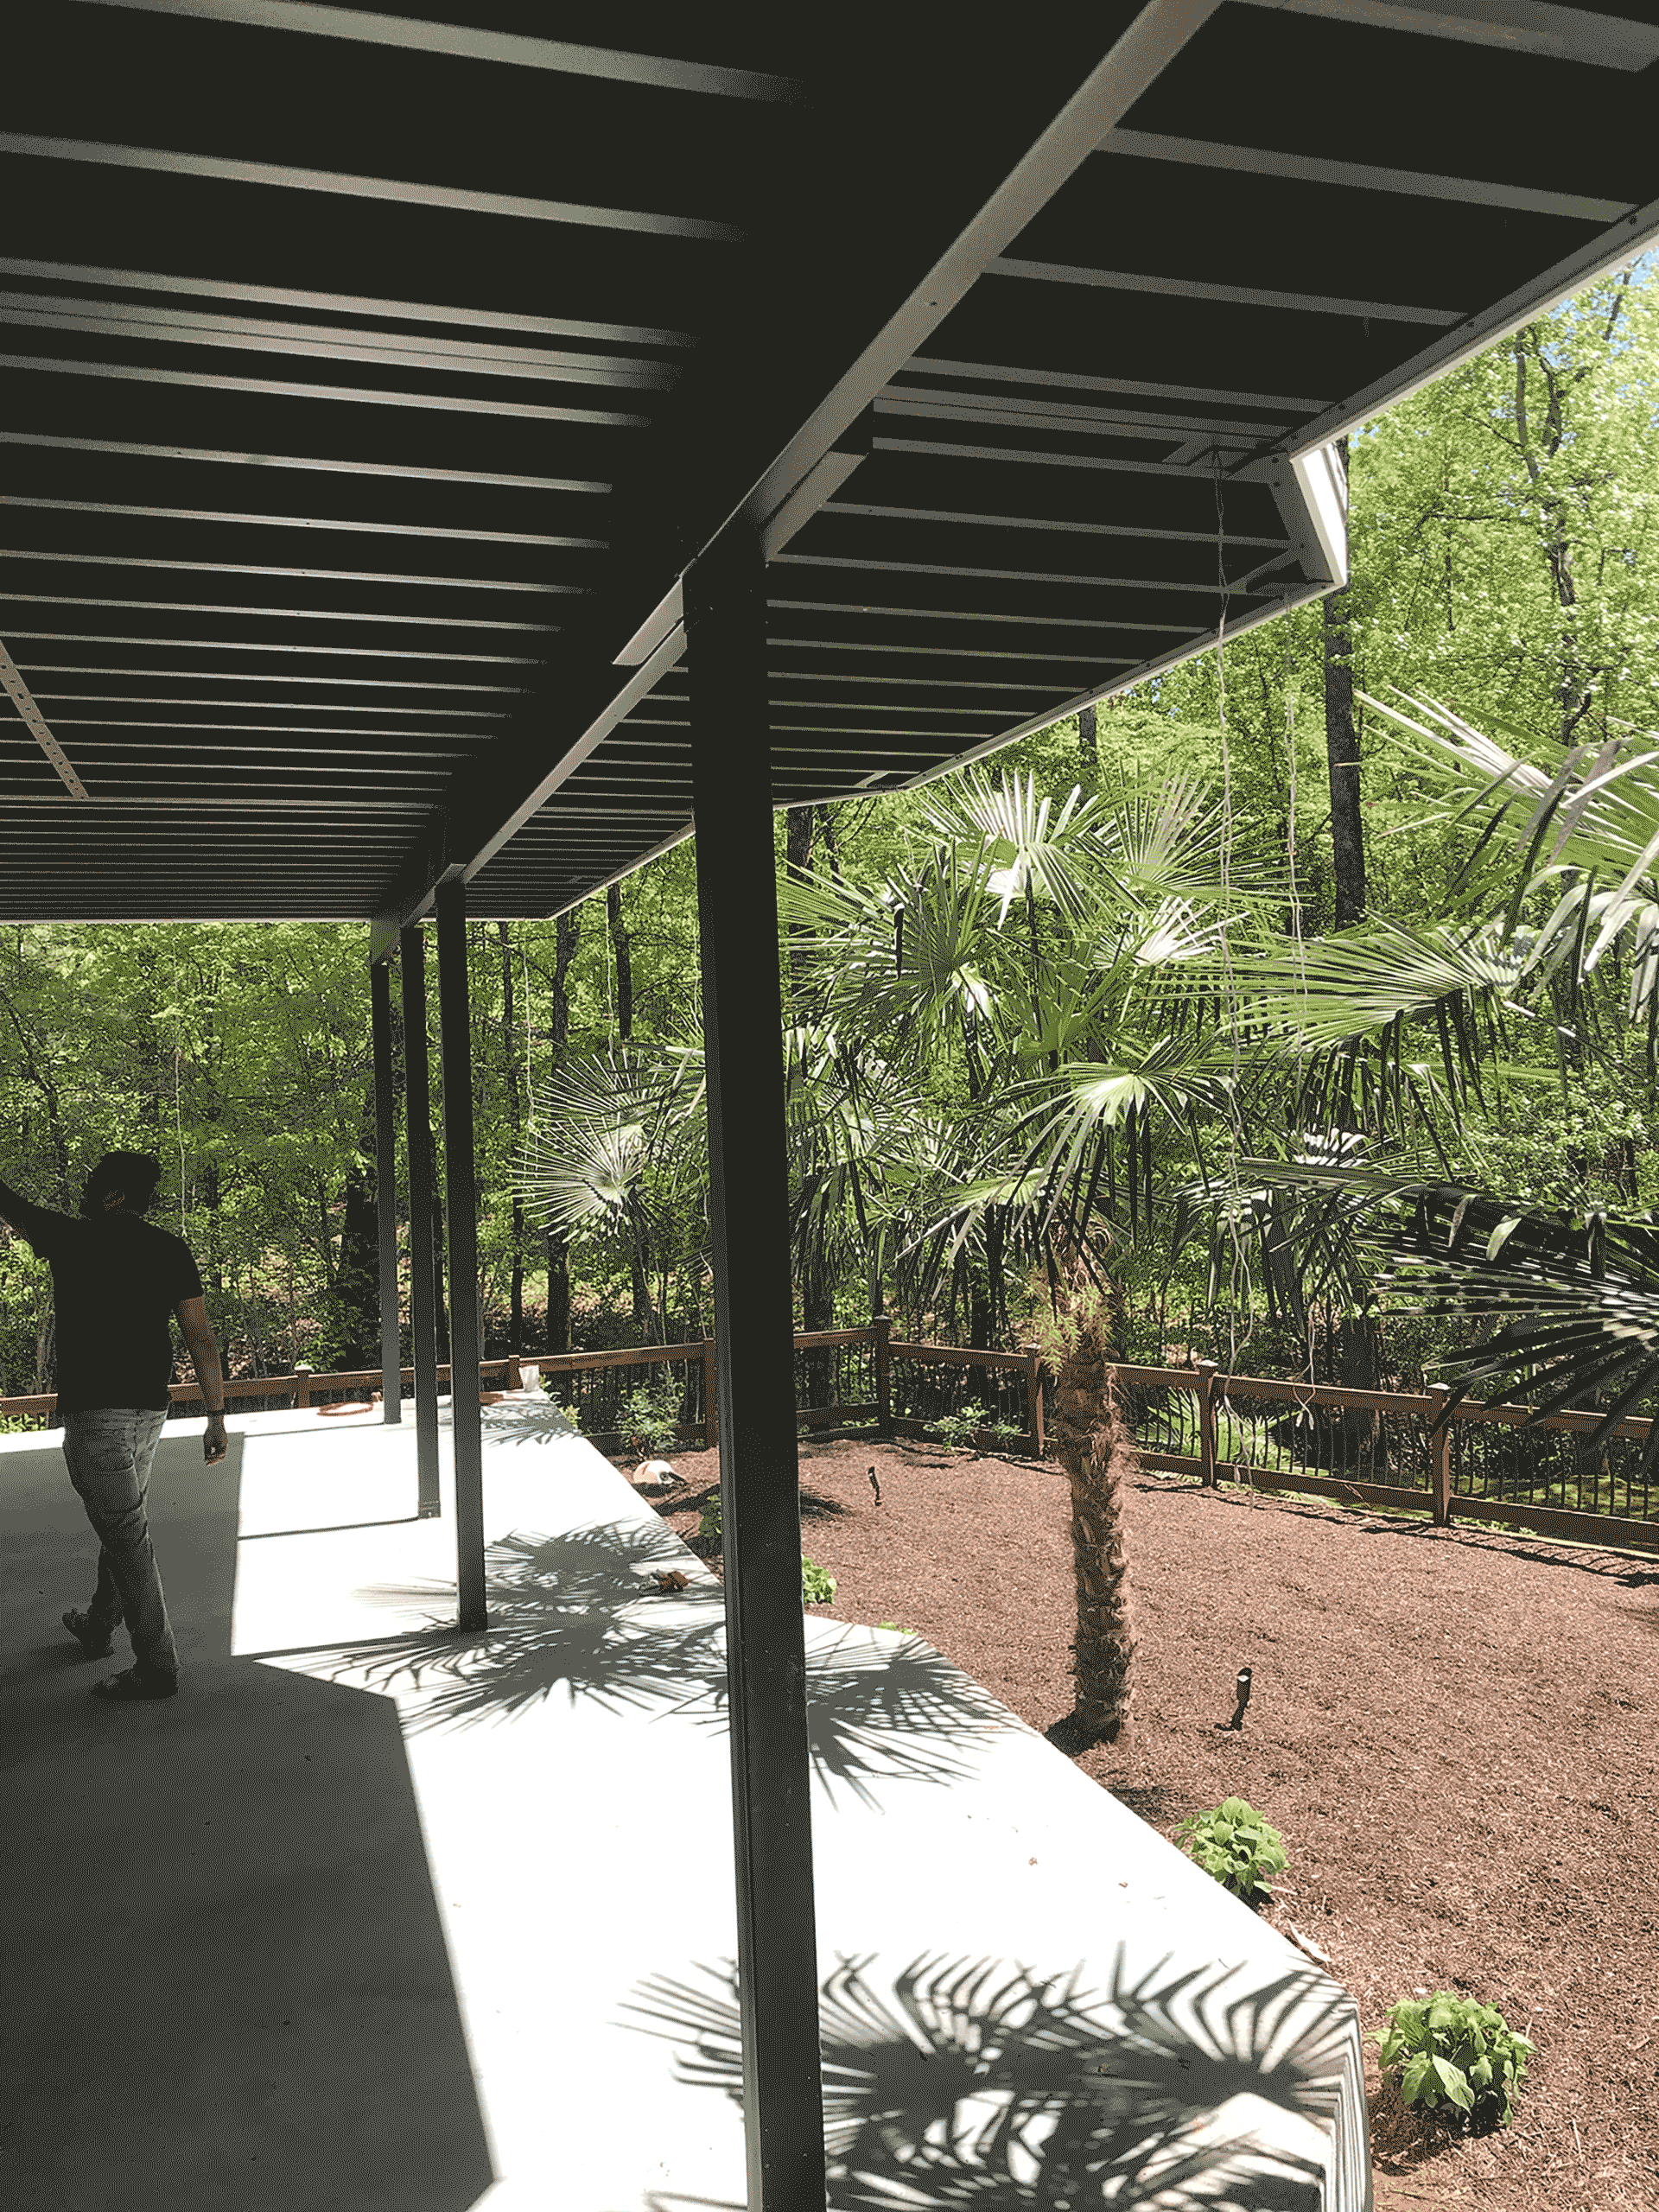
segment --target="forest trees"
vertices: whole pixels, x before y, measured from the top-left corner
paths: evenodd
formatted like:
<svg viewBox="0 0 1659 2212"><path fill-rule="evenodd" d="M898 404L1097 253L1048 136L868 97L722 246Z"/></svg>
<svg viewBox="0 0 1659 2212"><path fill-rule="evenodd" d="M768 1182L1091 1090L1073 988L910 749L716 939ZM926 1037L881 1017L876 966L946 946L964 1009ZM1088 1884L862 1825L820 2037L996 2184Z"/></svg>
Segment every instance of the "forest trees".
<svg viewBox="0 0 1659 2212"><path fill-rule="evenodd" d="M1440 772L1374 702L1439 699L1543 780L1659 722L1659 588L1652 506L1659 474L1659 281L1640 264L1453 372L1351 439L1352 584L1010 748L984 776L779 817L799 1315L854 1320L897 1303L910 1325L982 1340L1019 1338L1046 1292L1045 1233L1086 1219L1139 1349L1155 1358L1188 1306L1226 1311L1228 1354L1268 1322L1255 1357L1287 1358L1338 1337L1347 1292L1267 1263L1243 1165L1258 1151L1293 1166L1291 1135L1319 1124L1357 1136L1385 1091L1438 1171L1546 1210L1639 1207L1658 1196L1645 1037L1616 1007L1639 953L1634 928L1614 934L1592 981L1531 958L1522 935L1544 899L1480 906L1467 868L1474 837ZM201 1253L215 1324L238 1367L337 1359L373 1344L365 933L346 928L36 929L0 934L0 1167L38 1198L69 1205L99 1150L130 1142L163 1157L163 1211ZM693 854L683 845L565 917L471 928L485 1302L495 1348L700 1333L709 1317L699 1181L684 1166L696 1131L697 973ZM547 1085L592 1081L608 1059L649 1136L627 1205L543 1224L515 1196L523 1144L547 1137ZM15 1241L0 1249L0 1385L15 1391L47 1375L52 1358L44 1274ZM1267 1030L1312 983L1320 1052L1274 1064ZM1259 1022L1229 1033L1217 1014L1246 958ZM1244 1192L1205 1249L1205 1189ZM1530 979L1522 1015L1503 1003L1519 961Z"/></svg>

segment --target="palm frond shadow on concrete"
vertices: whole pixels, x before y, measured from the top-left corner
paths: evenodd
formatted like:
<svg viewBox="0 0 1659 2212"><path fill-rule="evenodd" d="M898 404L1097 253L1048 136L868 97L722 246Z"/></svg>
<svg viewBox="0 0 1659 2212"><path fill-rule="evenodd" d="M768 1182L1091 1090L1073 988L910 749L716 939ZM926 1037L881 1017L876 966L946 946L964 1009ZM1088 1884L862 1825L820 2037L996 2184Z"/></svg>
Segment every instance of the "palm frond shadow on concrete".
<svg viewBox="0 0 1659 2212"><path fill-rule="evenodd" d="M571 1704L588 1700L615 1713L672 1711L709 1675L721 1624L721 1593L712 1584L695 1585L670 1601L651 1596L652 1573L680 1567L684 1554L667 1528L618 1522L594 1524L552 1538L512 1536L489 1547L485 1558L489 1630L475 1636L437 1626L379 1644L372 1654L341 1650L334 1670L360 1675L372 1689L407 1693L406 1723L415 1731L472 1725L510 1715L563 1693ZM384 1592L389 1602L425 1594L412 1587Z"/></svg>
<svg viewBox="0 0 1659 2212"><path fill-rule="evenodd" d="M1081 1968L1045 1977L1001 1959L919 1957L888 1981L870 1957L844 1959L823 1986L821 2010L825 2121L833 2212L901 2212L901 2207L973 2208L973 2212L1077 2212L1105 2201L1116 2208L1156 2205L1160 2212L1313 2212L1323 2202L1324 2163L1308 2128L1338 2119L1337 2160L1344 2164L1338 2093L1344 2064L1356 2065L1350 1999L1323 1975L1294 1969L1249 1992L1229 1991L1239 1969L1214 1963L1176 1970L1167 1956L1136 1976L1119 1946L1107 1987L1086 1993ZM735 1973L706 1967L702 1985L653 1978L628 2007L637 2028L678 2044L680 2079L742 2101ZM646 2197L651 2212L678 2212L695 2201L661 2192ZM1275 2113L1292 2116L1274 2143L1253 2128Z"/></svg>
<svg viewBox="0 0 1659 2212"><path fill-rule="evenodd" d="M664 1598L651 1594L654 1573L683 1566L683 1549L665 1526L612 1521L549 1539L512 1536L486 1552L488 1631L470 1637L442 1624L377 1644L372 1652L343 1649L325 1663L331 1673L353 1675L377 1690L404 1694L406 1725L413 1731L467 1726L508 1716L556 1695L655 1719L676 1714L723 1732L727 1708L723 1592L709 1581ZM990 1696L919 1637L874 1643L869 1631L849 1628L828 1640L816 1635L806 1656L808 1738L815 1773L826 1788L845 1787L867 1805L877 1802L881 1784L907 1780L945 1784L972 1773L988 1734L1020 1725ZM360 1595L398 1605L430 1595L436 1613L454 1597L438 1587L388 1586Z"/></svg>

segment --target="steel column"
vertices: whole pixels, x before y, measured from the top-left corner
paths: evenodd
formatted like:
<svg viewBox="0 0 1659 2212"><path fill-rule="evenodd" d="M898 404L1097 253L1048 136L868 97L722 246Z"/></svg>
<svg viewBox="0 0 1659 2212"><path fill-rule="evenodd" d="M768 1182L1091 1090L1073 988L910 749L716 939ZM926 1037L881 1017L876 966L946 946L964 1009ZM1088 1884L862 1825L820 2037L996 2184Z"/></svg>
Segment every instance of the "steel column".
<svg viewBox="0 0 1659 2212"><path fill-rule="evenodd" d="M475 1630L487 1627L480 1387L480 1311L478 1270L473 1074L464 882L457 878L438 888L436 907L448 1237L459 1613L461 1627Z"/></svg>
<svg viewBox="0 0 1659 2212"><path fill-rule="evenodd" d="M372 963L370 971L376 1140L376 1182L378 1245L383 1420L390 1424L401 1422L401 1346L399 1321L394 1089L389 963L383 961Z"/></svg>
<svg viewBox="0 0 1659 2212"><path fill-rule="evenodd" d="M766 683L765 568L754 538L731 534L688 575L684 599L690 660L690 721L711 1173L711 1217L737 1901L737 1930L749 2212L824 2212L825 2177L804 1664L781 1008Z"/></svg>
<svg viewBox="0 0 1659 2212"><path fill-rule="evenodd" d="M419 925L404 927L399 935L405 1079L405 1116L410 1225L411 1355L414 1367L419 1516L437 1517L442 1510L439 1481L435 1233L424 935Z"/></svg>

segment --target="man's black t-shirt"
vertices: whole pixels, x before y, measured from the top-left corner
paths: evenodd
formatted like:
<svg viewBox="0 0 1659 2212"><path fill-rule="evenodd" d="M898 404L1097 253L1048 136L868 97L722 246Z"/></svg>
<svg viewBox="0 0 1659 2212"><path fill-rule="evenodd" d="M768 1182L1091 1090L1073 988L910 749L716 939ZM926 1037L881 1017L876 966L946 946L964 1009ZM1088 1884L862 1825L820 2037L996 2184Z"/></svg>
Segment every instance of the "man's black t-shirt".
<svg viewBox="0 0 1659 2212"><path fill-rule="evenodd" d="M116 1211L82 1219L29 1205L7 1209L29 1244L52 1268L54 1294L58 1408L60 1414L111 1407L165 1409L173 1362L170 1317L180 1302L203 1294L195 1262L183 1240L130 1213Z"/></svg>

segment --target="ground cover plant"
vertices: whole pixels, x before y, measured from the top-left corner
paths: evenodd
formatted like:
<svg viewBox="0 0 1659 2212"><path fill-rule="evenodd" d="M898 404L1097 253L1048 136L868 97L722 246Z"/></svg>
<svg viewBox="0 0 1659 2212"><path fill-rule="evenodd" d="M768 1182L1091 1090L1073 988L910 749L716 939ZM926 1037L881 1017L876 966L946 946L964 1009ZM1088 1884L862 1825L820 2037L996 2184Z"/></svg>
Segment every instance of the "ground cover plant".
<svg viewBox="0 0 1659 2212"><path fill-rule="evenodd" d="M1231 1796L1214 1808L1190 1816L1175 1830L1175 1838L1197 1864L1247 1904L1267 1899L1273 1892L1266 1876L1283 1871L1289 1863L1281 1834L1243 1798Z"/></svg>
<svg viewBox="0 0 1659 2212"><path fill-rule="evenodd" d="M1405 2104L1465 2120L1471 2128L1486 2129L1507 2125L1514 2116L1514 2102L1533 2047L1529 2040L1511 2030L1498 2009L1452 1991L1439 1990L1425 2001L1402 2000L1391 2008L1387 2028L1378 2032L1380 2067L1395 2079Z"/></svg>
<svg viewBox="0 0 1659 2212"><path fill-rule="evenodd" d="M1378 2212L1644 2212L1659 2204L1659 2117L1653 2090L1659 2031L1659 1874L1651 1849L1659 1800L1652 1749L1659 1713L1659 1562L1398 1519L1325 1503L1197 1488L1144 1475L1124 1485L1123 1514L1136 1603L1136 1696L1121 1740L1083 1751L1076 1764L1173 1840L1181 1821L1234 1796L1269 1811L1293 1860L1259 1910L1267 1924L1317 1944L1357 1999L1364 2034ZM802 1516L812 1557L838 1579L832 1618L912 1630L945 1652L1039 1731L1052 1731L1073 1702L1067 1647L1075 1618L1068 1485L1056 1467L916 1445L804 1441L802 1446ZM1484 2135L1402 2097L1377 2063L1391 2008L1440 1992L1493 2005L1534 2048L1511 2123ZM715 1480L715 1454L687 1451L677 1461L687 1491L658 1510L690 1535ZM1230 1728L1238 1669L1253 1666L1254 1692L1241 1729Z"/></svg>

